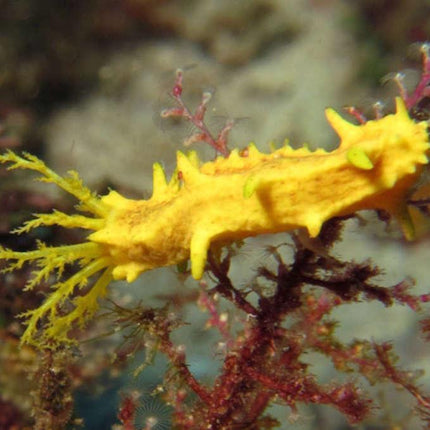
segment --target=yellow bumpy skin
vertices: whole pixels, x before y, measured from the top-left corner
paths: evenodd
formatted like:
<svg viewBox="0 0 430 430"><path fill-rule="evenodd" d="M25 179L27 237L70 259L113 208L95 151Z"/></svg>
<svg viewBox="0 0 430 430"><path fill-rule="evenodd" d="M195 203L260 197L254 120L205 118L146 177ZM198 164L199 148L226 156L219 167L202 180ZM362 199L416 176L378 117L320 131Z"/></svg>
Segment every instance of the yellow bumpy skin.
<svg viewBox="0 0 430 430"><path fill-rule="evenodd" d="M217 241L226 242L260 234L287 231L298 228L306 228L311 236L316 236L325 221L335 216L349 214L362 209L385 209L399 220L407 238L412 238L413 231L405 201L408 192L418 178L423 167L428 161L429 142L426 122L415 123L409 117L402 100L398 97L396 113L361 125L354 125L341 118L335 111L328 109L326 113L328 120L341 139L339 147L331 152L320 150L312 152L305 148L294 150L287 145L269 154L260 153L252 144L244 151L233 150L228 158L219 158L201 165L195 152L177 154L177 168L171 180L167 182L160 164L154 164L153 196L147 200L126 199L114 191L102 197L95 196L81 183L76 173L72 172L65 178L60 177L31 155L16 156L12 151L0 156L0 161L13 163L9 168L22 168L38 171L44 180L56 184L76 197L80 203L78 209L87 215L68 215L60 212L38 215L19 229L18 234L41 225L57 224L66 227L80 227L91 231L84 244L48 248L41 243L37 250L22 253L4 249L0 250L0 258L14 261L8 270L13 270L28 261L37 261L38 269L28 287L32 287L55 271L59 278L51 294L40 307L27 313L28 325L22 341L43 345L67 340L67 333L74 323L83 324L96 311L98 298L104 295L111 279L125 279L130 282L146 270L176 264L190 258L193 278L200 279L203 273L210 244ZM67 280L60 280L64 264L79 262L81 270ZM83 288L91 275L98 275L92 288ZM74 298L75 289L85 290Z"/></svg>

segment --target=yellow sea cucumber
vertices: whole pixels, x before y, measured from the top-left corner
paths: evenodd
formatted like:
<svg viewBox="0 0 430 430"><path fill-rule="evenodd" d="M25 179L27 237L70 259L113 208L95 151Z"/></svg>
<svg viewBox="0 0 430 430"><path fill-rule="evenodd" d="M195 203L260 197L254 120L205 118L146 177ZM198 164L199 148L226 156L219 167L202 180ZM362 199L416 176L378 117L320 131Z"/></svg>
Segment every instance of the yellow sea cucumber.
<svg viewBox="0 0 430 430"><path fill-rule="evenodd" d="M28 154L19 156L10 151L0 156L0 163L12 163L9 169L20 168L34 170L40 173L43 181L52 182L76 197L80 203L78 209L86 214L70 215L56 211L50 214L40 214L16 231L21 233L41 225L60 225L68 228L79 227L90 231L86 243L48 248L42 242L37 250L26 252L0 249L0 258L14 261L7 270L12 270L29 261L37 261L38 269L27 288L31 288L54 271L59 278L54 290L41 306L26 313L27 325L22 341L41 345L68 340L67 334L74 323L84 324L98 308L98 299L104 295L111 280L125 279L130 282L146 270L176 264L190 259L193 278L200 279L204 271L208 249L213 242L228 242L260 234L290 231L297 228L306 228L312 238L318 234L323 223L330 218L366 209L384 209L398 219L407 238L414 236L405 198L428 161L429 142L426 122L415 123L409 116L401 98L396 98L396 113L359 125L353 125L331 109L326 110L327 119L341 139L339 147L330 153L320 149L312 152L305 148L295 150L287 145L269 154L260 153L252 144L244 151L233 150L228 157L201 164L195 152L177 154L177 169L168 182L161 165L155 164L153 170L153 196L147 200L126 199L114 190L99 198L83 185L75 171L64 178L49 169L42 161ZM60 280L65 263L79 262L81 269L67 280ZM91 275L99 275L91 289L85 286ZM84 289L79 296L73 297L76 288ZM61 308L67 303L68 312Z"/></svg>

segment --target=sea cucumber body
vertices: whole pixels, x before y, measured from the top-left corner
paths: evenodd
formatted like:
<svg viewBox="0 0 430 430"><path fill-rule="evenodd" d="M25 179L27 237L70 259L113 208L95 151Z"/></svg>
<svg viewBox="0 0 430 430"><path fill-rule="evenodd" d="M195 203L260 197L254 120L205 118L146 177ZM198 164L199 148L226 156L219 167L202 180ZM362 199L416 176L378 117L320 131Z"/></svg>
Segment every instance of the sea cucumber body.
<svg viewBox="0 0 430 430"><path fill-rule="evenodd" d="M191 257L193 275L197 280L202 276L209 246L214 241L230 241L260 234L287 231L304 226L312 237L318 234L323 223L334 216L349 214L362 209L384 209L399 219L407 237L412 235L405 202L406 193L416 181L426 163L429 146L426 123L414 123L409 117L401 100L397 98L397 110L395 114L358 126L349 123L332 110L327 110L327 118L342 140L339 147L330 153L320 150L312 152L305 148L294 150L287 145L270 154L262 154L252 146L242 153L234 150L228 158L220 158L201 166L194 152L187 156L179 152L177 158L177 170L168 184L159 165L154 165L154 193L149 200L129 200L112 191L101 199L110 209L104 227L90 235L88 239L103 245L113 260L115 278L133 280L143 271L157 267L175 264Z"/></svg>
<svg viewBox="0 0 430 430"><path fill-rule="evenodd" d="M37 214L14 232L23 233L39 227L56 225L68 228L80 228L91 232L86 242L52 247L40 242L35 250L21 252L0 247L0 260L12 261L6 271L17 269L32 261L36 269L25 288L30 289L54 275L57 279L48 298L38 308L26 311L27 327L21 339L42 348L69 342L68 332L76 325L83 326L99 308L98 299L104 296L112 279L134 280L140 273L154 268L176 264L190 258L192 276L197 280L203 276L209 247L214 242L222 244L258 234L290 231L296 228L306 228L310 236L317 236L324 222L333 217L367 209L384 209L399 220L406 238L412 238L414 233L407 207L408 196L428 162L429 142L426 122L416 123L409 117L402 100L398 98L396 113L358 126L347 122L331 109L326 110L328 121L340 137L340 146L330 153L320 149L312 152L305 148L293 149L287 145L269 154L260 153L253 144L241 151L233 150L228 157L201 164L195 152L177 154L177 168L168 183L160 164L154 164L152 197L146 200L127 199L114 191L100 198L84 185L76 172L71 171L63 177L54 172L35 156L24 152L21 157L10 150L0 155L0 163L10 163L9 169L24 169L38 172L42 181L54 183L78 200L77 213L69 214L56 210L46 214ZM71 276L62 278L65 265L74 264L80 269ZM93 286L87 288L88 278L94 278Z"/></svg>

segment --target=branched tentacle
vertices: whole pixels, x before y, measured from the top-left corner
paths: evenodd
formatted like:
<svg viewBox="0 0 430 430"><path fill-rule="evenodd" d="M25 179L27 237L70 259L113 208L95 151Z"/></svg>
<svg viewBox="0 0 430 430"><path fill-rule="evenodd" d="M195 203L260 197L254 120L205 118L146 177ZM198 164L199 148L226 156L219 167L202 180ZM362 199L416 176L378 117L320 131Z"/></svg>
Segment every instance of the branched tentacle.
<svg viewBox="0 0 430 430"><path fill-rule="evenodd" d="M40 283L48 281L50 275L54 273L57 280L61 278L64 269L67 264L78 263L81 268L79 271L63 282L59 281L52 286L53 290L42 304L38 308L19 315L27 320L27 327L21 339L23 343L31 343L38 346L45 346L50 343L71 341L67 337L67 333L75 322L82 326L94 314L98 307L97 298L104 296L106 287L112 279L111 268L112 263L110 257L103 255L103 248L99 245L91 242L79 244L54 247L48 247L39 241L37 250L25 252L17 252L6 249L0 249L0 259L16 260L2 271L6 272L11 271L21 267L26 263L34 261L38 267L33 271L33 276L27 283L26 290L30 290ZM105 271L86 294L72 299L76 289L85 287L88 282L88 278L105 269ZM60 309L68 300L73 306L73 310L64 315L58 315ZM41 328L43 333L38 339L38 333Z"/></svg>
<svg viewBox="0 0 430 430"><path fill-rule="evenodd" d="M79 244L54 247L48 247L42 242L38 242L38 249L33 251L19 252L0 247L0 259L9 260L16 260L2 271L4 272L11 272L22 267L26 262L37 261L37 264L40 269L35 271L35 275L26 286L26 289L30 289L39 282L46 279L49 274L55 270L59 271L57 272L60 277L65 265L80 260L82 265L93 259L100 257L102 253L102 249L100 245L91 242Z"/></svg>
<svg viewBox="0 0 430 430"><path fill-rule="evenodd" d="M26 320L27 327L21 339L23 343L30 343L40 347L44 347L62 342L71 342L67 335L75 323L82 327L98 308L97 298L105 295L106 288L112 279L112 262L102 245L92 242L63 246L49 247L39 241L35 250L24 252L18 252L0 247L0 259L9 261L9 265L2 272L11 272L22 267L24 264L33 262L35 266L32 278L27 282L26 290L32 289L38 284L49 281L49 277L54 275L56 281L52 286L53 290L38 308L21 314ZM24 153L20 156L8 150L5 154L0 155L0 163L11 163L8 169L26 169L35 171L43 175L37 180L55 184L79 200L77 210L89 212L95 217L76 214L71 215L55 210L49 214L36 214L34 219L28 221L22 226L12 232L20 235L40 226L58 225L67 228L79 228L96 231L104 228L105 220L110 208L95 194L85 187L76 172L70 171L67 177L63 178L47 167L42 161L28 153ZM61 279L66 265L77 264L81 269L66 280ZM82 295L73 297L77 289L83 289L88 283L89 278L102 272L91 288Z"/></svg>
<svg viewBox="0 0 430 430"><path fill-rule="evenodd" d="M47 339L57 339L55 341L70 342L70 340L67 336L67 329L77 323L80 328L84 327L86 322L89 321L99 308L98 301L99 298L103 298L106 294L108 286L112 280L112 268L106 268L89 291L84 295L75 297L73 300L74 309L70 312L63 316L57 316L54 323L49 324L43 336Z"/></svg>
<svg viewBox="0 0 430 430"><path fill-rule="evenodd" d="M55 172L47 167L43 161L32 155L25 152L20 156L11 151L8 151L0 156L0 163L5 163L9 162L13 164L8 166L8 170L19 169L24 169L36 171L43 176L37 180L44 182L53 183L75 197L80 201L80 210L86 210L100 217L106 216L108 209L95 194L88 187L84 186L77 172L73 171L68 172L69 176L64 178L59 175Z"/></svg>
<svg viewBox="0 0 430 430"><path fill-rule="evenodd" d="M102 228L104 224L104 220L99 218L91 218L77 214L69 215L55 209L51 214L33 214L35 218L25 222L23 226L16 228L11 232L18 234L26 233L35 228L42 226L58 225L67 228L80 228L92 230L96 230Z"/></svg>
<svg viewBox="0 0 430 430"><path fill-rule="evenodd" d="M28 319L26 323L27 327L21 339L22 342L38 345L44 345L45 341L58 342L65 342L70 340L67 336L68 331L72 328L72 324L76 322L82 326L94 313L98 309L97 298L105 294L106 287L112 279L109 257L101 257L90 262L72 276L63 282L58 282L51 287L56 291L51 293L43 303L36 309L31 310L19 316ZM108 267L99 278L89 292L84 296L76 298L70 302L74 305L74 309L63 316L58 316L59 309L72 296L75 291L76 287L80 289L87 285L88 279L92 276ZM37 335L39 327L43 325L43 329L42 339L37 340Z"/></svg>

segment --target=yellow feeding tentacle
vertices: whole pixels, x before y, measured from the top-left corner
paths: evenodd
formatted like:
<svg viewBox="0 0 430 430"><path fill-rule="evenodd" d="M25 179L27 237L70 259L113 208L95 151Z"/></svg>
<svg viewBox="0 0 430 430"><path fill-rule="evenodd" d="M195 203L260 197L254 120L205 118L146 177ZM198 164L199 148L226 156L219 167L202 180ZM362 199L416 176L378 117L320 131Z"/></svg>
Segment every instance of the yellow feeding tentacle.
<svg viewBox="0 0 430 430"><path fill-rule="evenodd" d="M81 328L85 327L86 322L92 318L99 308L99 299L102 299L107 294L107 287L112 280L112 272L111 268L107 268L99 277L91 288L86 294L75 297L72 301L73 310L63 316L57 316L52 323L47 325L45 331L42 335L43 343L48 344L54 339L57 343L62 342L66 343L71 342L67 332L76 324ZM100 263L100 270L103 270L104 265Z"/></svg>
<svg viewBox="0 0 430 430"><path fill-rule="evenodd" d="M38 179L43 182L49 182L55 184L79 200L83 209L89 211L98 216L102 217L107 214L106 207L102 204L100 200L91 190L84 186L76 171L69 171L69 177L65 178L60 176L52 170L47 167L43 161L32 155L25 152L20 156L11 151L8 151L0 156L0 163L12 163L7 170L20 169L32 170L41 173L42 177Z"/></svg>
<svg viewBox="0 0 430 430"><path fill-rule="evenodd" d="M68 228L79 228L92 230L96 230L102 228L104 224L104 220L99 218L97 219L76 214L70 215L64 213L56 210L55 210L50 214L34 214L34 219L25 222L23 226L19 227L12 231L12 233L22 234L40 226L46 226L57 225Z"/></svg>
<svg viewBox="0 0 430 430"><path fill-rule="evenodd" d="M31 289L42 282L48 282L52 274L58 281L52 286L53 290L39 308L27 312L21 315L27 319L27 328L22 338L23 342L33 343L39 346L46 343L51 344L65 340L73 322L83 324L96 310L96 296L100 296L111 279L111 270L112 260L102 245L92 242L88 242L72 245L49 247L39 241L36 251L18 252L0 247L0 259L9 260L9 266L2 270L8 272L18 269L27 263L33 262L35 266L32 277L24 288ZM12 232L20 234L41 226L58 225L67 228L79 228L89 230L99 230L103 227L110 208L84 185L76 172L70 171L68 177L63 178L50 169L38 158L27 153L20 156L10 151L0 155L0 163L11 163L8 169L26 169L35 171L43 175L38 180L55 184L79 200L78 210L89 211L94 217L75 214L71 215L55 210L49 214L35 214L35 218L29 221ZM105 269L105 272L88 292L80 299L72 299L75 289L86 285L89 277ZM81 268L77 273L64 281L60 281L66 266L77 262ZM74 303L74 310L63 316L62 305L67 302ZM41 342L40 330L56 335L49 340Z"/></svg>
<svg viewBox="0 0 430 430"><path fill-rule="evenodd" d="M16 260L3 270L3 272L9 272L13 270L21 268L25 263L33 261L37 262L38 270L33 271L33 276L26 285L27 290L31 289L42 281L47 281L49 275L55 271L58 278L62 275L65 265L70 264L76 261L86 262L101 256L102 252L100 245L91 242L81 244L52 247L47 247L43 242L38 242L38 249L33 251L19 252L14 251L3 248L0 248L0 259L9 260Z"/></svg>
<svg viewBox="0 0 430 430"><path fill-rule="evenodd" d="M110 263L109 259L103 258L98 258L88 263L80 270L65 281L56 283L52 287L54 290L40 306L36 309L28 311L19 316L26 319L27 328L22 336L21 341L27 343L35 344L37 346L49 346L66 340L68 331L72 328L72 323L77 322L81 325L96 311L96 303L92 296L106 287L112 278L110 272L102 278L101 284L95 284L96 289L94 293L87 293L93 299L89 301L81 300L73 302L75 306L74 310L68 313L66 317L62 315L61 307L67 300L71 298L76 288L82 288L87 285L89 277L109 267ZM41 323L44 329L58 334L54 337L48 336L47 343L38 339L38 327ZM42 334L42 338L47 336Z"/></svg>

